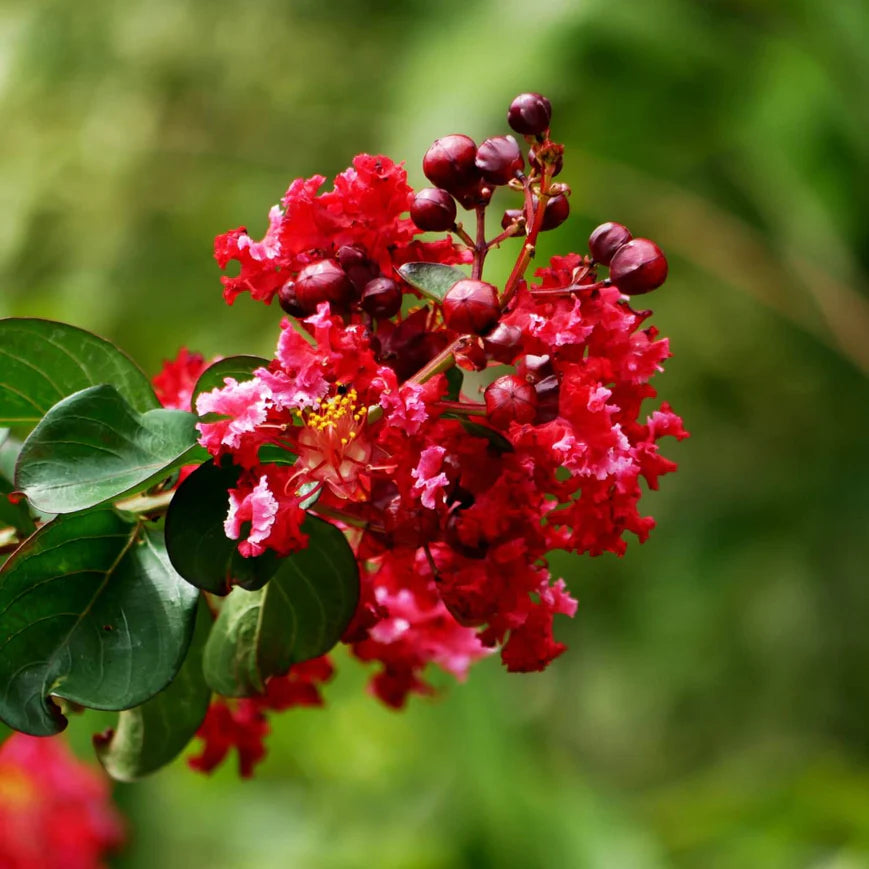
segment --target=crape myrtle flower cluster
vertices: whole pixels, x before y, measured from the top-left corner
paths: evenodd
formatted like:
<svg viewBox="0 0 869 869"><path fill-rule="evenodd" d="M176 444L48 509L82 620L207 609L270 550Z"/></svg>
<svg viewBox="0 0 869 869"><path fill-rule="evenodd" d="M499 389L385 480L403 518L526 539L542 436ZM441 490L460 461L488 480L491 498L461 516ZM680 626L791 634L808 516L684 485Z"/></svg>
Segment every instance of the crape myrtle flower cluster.
<svg viewBox="0 0 869 869"><path fill-rule="evenodd" d="M308 510L340 527L349 539L361 572L360 603L342 638L358 659L378 665L370 688L385 704L399 709L411 693L429 693L423 670L432 663L462 680L474 661L497 651L508 671L541 671L566 648L552 633L555 615L573 616L578 605L562 579L551 576L546 554L555 549L594 555L625 552L627 532L644 541L655 522L638 511L642 479L652 490L676 465L658 452L661 436L686 437L681 420L666 403L647 411L643 403L657 394L649 382L670 354L668 342L646 323L651 311L634 311L628 298L655 289L666 279L667 263L658 246L616 223L603 223L589 237L587 253L565 253L527 275L539 233L562 225L569 213L569 187L555 180L563 165L564 147L550 138L550 104L543 96L520 94L509 107L508 122L529 148L525 154L514 136L494 136L477 145L464 134L436 139L422 162L431 186L414 193L402 166L383 156L358 155L325 193L323 176L295 180L271 211L265 236L257 241L242 226L216 238L214 255L222 268L237 261L238 276L221 278L229 305L242 294L284 310L274 359L245 381L227 377L223 386L197 396L200 442L217 461L240 468L238 483L227 492L225 531L245 558L271 551L282 557L306 547L303 521ZM245 775L262 755L266 710L321 703L318 687L332 675L332 663L321 657L271 679L262 697L215 700L199 732L206 745L192 765L209 771L235 746ZM204 360L186 353L156 381L164 404L184 408ZM514 266L502 287L482 279L488 253L510 243L519 247ZM486 238L486 217L498 187L514 198L494 239ZM462 374L473 370L490 383L482 393L463 389ZM266 448L294 455L293 463L262 460ZM458 205L472 213L473 234L457 221Z"/></svg>
<svg viewBox="0 0 869 869"><path fill-rule="evenodd" d="M43 739L15 732L0 747L0 865L6 869L88 869L104 865L103 858L120 847L125 839L122 819L110 801L109 784L107 778L73 757L62 738Z"/></svg>

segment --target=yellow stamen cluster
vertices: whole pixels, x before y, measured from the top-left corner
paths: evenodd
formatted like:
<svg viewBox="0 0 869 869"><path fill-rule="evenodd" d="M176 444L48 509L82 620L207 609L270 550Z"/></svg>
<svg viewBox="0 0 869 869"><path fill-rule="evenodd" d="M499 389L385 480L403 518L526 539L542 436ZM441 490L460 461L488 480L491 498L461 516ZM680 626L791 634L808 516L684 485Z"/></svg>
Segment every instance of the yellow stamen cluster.
<svg viewBox="0 0 869 869"><path fill-rule="evenodd" d="M320 401L315 409L308 414L305 420L306 425L318 432L338 427L339 422L349 416L345 426L349 423L353 428L347 432L347 436L341 438L341 443L346 444L358 435L355 426L361 424L366 416L366 411L357 407L358 394L353 387L342 394L338 394Z"/></svg>

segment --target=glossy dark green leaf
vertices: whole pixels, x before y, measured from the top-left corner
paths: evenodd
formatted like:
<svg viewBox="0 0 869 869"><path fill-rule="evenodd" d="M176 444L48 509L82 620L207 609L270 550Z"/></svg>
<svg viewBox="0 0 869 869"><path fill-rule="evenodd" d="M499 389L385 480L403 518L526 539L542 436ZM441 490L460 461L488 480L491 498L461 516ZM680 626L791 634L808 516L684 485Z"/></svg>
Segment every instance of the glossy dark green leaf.
<svg viewBox="0 0 869 869"><path fill-rule="evenodd" d="M120 712L116 729L94 736L94 744L99 760L110 775L119 781L132 781L151 773L173 760L185 747L195 734L206 714L212 693L205 682L202 670L203 649L213 620L205 600L201 596L198 608L194 635L182 667L168 686L142 705Z"/></svg>
<svg viewBox="0 0 869 869"><path fill-rule="evenodd" d="M255 370L261 367L267 367L268 360L255 356L241 355L221 359L211 365L201 374L194 387L193 391L194 401L196 396L204 392L208 392L216 388L225 387L224 379L230 377L239 382L250 380Z"/></svg>
<svg viewBox="0 0 869 869"><path fill-rule="evenodd" d="M244 696L262 692L267 677L286 672L292 664L311 659L328 652L337 642L353 615L359 597L359 576L355 557L343 533L332 524L309 516L302 529L310 535L309 547L280 560L278 568L266 586L255 592L235 588L225 602L206 645L204 660L205 679L214 690L227 696Z"/></svg>
<svg viewBox="0 0 869 869"><path fill-rule="evenodd" d="M446 394L446 398L453 401L458 401L460 396L461 390L463 383L464 375L463 370L454 365L445 372L445 376L447 383L448 389Z"/></svg>
<svg viewBox="0 0 869 869"><path fill-rule="evenodd" d="M290 465L294 464L298 457L294 453L275 444L265 444L258 449L258 459L261 464L279 464Z"/></svg>
<svg viewBox="0 0 869 869"><path fill-rule="evenodd" d="M111 385L98 385L78 392L54 406L26 439L17 462L15 484L36 508L53 513L66 513L86 509L126 494L140 491L168 476L173 470L192 460L198 451L195 415L178 410L156 409L139 415Z"/></svg>
<svg viewBox="0 0 869 869"><path fill-rule="evenodd" d="M438 302L442 301L447 292L457 281L465 279L469 276L457 268L437 263L423 262L409 262L399 267L398 271L402 279L426 296Z"/></svg>
<svg viewBox="0 0 869 869"><path fill-rule="evenodd" d="M20 443L8 436L8 430L0 430L0 529L7 527L14 528L20 537L24 537L35 531L35 523L28 507L26 500L13 497L10 501L10 496L15 490L13 479L14 464L21 447Z"/></svg>
<svg viewBox="0 0 869 869"><path fill-rule="evenodd" d="M110 382L135 410L143 412L160 406L147 377L122 351L104 339L70 325L40 319L10 318L0 320L0 424L31 427L37 423L51 407L66 397L87 387Z"/></svg>
<svg viewBox="0 0 869 869"><path fill-rule="evenodd" d="M179 487L172 500L166 516L166 547L175 570L194 586L219 595L227 595L234 583L250 588L259 588L270 578L277 566L277 557L269 553L253 558L245 558L238 553L237 541L228 539L225 534L224 523L228 510L228 489L236 487L240 469L235 465L217 466L210 461L197 468Z"/></svg>
<svg viewBox="0 0 869 869"><path fill-rule="evenodd" d="M137 706L165 687L181 666L191 637L198 592L171 568L160 531L139 526L109 508L57 518L32 535L0 568L0 718L16 729L36 735L50 735L63 729L67 723L50 694L90 708L119 710Z"/></svg>
<svg viewBox="0 0 869 869"><path fill-rule="evenodd" d="M6 739L10 737L14 731L6 725L0 722L0 746L2 746Z"/></svg>

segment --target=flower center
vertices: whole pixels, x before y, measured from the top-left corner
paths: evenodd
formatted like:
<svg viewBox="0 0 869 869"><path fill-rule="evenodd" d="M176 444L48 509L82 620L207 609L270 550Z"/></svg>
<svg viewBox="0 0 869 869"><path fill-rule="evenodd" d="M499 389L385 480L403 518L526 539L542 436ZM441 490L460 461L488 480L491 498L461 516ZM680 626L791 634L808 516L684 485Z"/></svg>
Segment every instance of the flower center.
<svg viewBox="0 0 869 869"><path fill-rule="evenodd" d="M356 389L339 386L337 393L331 397L321 400L315 408L306 412L303 417L304 426L298 436L299 468L308 478L327 484L336 495L343 498L358 500L366 496L359 476L367 467L371 454L371 445L363 433L367 415L366 408L358 406Z"/></svg>

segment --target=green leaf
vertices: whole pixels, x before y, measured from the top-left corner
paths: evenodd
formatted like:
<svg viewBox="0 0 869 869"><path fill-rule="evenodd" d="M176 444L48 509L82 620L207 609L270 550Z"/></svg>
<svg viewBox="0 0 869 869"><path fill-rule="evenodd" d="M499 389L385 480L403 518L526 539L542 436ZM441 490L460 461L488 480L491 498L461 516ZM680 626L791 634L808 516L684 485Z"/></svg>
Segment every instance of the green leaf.
<svg viewBox="0 0 869 869"><path fill-rule="evenodd" d="M169 685L141 706L120 712L116 729L93 736L96 753L102 765L113 778L120 781L133 781L155 771L175 758L194 736L206 714L212 693L205 682L202 670L203 649L213 620L204 598L200 596L193 638L183 665Z"/></svg>
<svg viewBox="0 0 869 869"><path fill-rule="evenodd" d="M269 579L277 568L278 558L270 552L255 558L245 558L238 553L237 541L226 538L223 524L228 511L228 489L237 486L240 469L235 465L217 466L210 460L198 468L181 484L173 498L166 515L166 546L171 562L178 573L194 586L218 595L227 595L235 583L248 588L259 588Z"/></svg>
<svg viewBox="0 0 869 869"><path fill-rule="evenodd" d="M38 319L10 318L0 320L0 424L32 427L59 401L84 388L103 383L111 383L133 408L141 412L160 406L147 377L130 358L112 344L88 332L66 324Z"/></svg>
<svg viewBox="0 0 869 869"><path fill-rule="evenodd" d="M204 659L205 678L214 690L226 696L245 696L263 692L267 677L285 673L293 664L323 655L335 645L352 617L359 598L359 576L355 557L342 532L330 523L309 516L302 529L310 535L309 547L280 560L277 570L265 587L253 592L237 588L227 598L206 644Z"/></svg>
<svg viewBox="0 0 869 869"><path fill-rule="evenodd" d="M446 395L447 399L454 401L459 400L464 377L464 372L455 365L445 371L445 377L447 382L448 390Z"/></svg>
<svg viewBox="0 0 869 869"><path fill-rule="evenodd" d="M196 416L179 410L155 409L139 415L112 385L98 385L75 393L54 406L26 439L16 465L16 485L36 508L53 513L67 513L86 509L123 495L140 491L165 478L175 469L193 460L197 452Z"/></svg>
<svg viewBox="0 0 869 869"><path fill-rule="evenodd" d="M467 274L456 268L438 263L422 262L408 262L399 267L398 272L402 279L426 296L438 302L442 302L447 292L456 282L467 278Z"/></svg>
<svg viewBox="0 0 869 869"><path fill-rule="evenodd" d="M2 744L11 736L14 731L10 728L1 722L0 723L0 747L2 747Z"/></svg>
<svg viewBox="0 0 869 869"><path fill-rule="evenodd" d="M12 481L14 464L21 446L15 439L3 436L4 431L8 434L8 430L0 430L0 530L4 527L12 527L17 531L20 538L26 537L36 529L35 523L25 500L10 500L9 496L16 490Z"/></svg>
<svg viewBox="0 0 869 869"><path fill-rule="evenodd" d="M208 392L215 388L224 388L224 378L231 377L240 382L251 380L256 369L268 366L268 360L261 357L245 355L239 355L219 360L211 365L201 374L194 387L193 392L195 407L195 397L204 392Z"/></svg>
<svg viewBox="0 0 869 869"><path fill-rule="evenodd" d="M180 667L191 638L198 592L173 571L165 551L161 532L132 522L109 508L67 516L61 516L39 529L11 556L0 571L0 718L16 729L36 735L50 735L64 729L66 721L50 694L90 708L119 710L139 705L165 687Z"/></svg>

